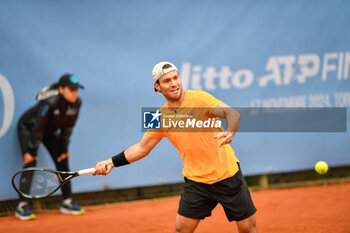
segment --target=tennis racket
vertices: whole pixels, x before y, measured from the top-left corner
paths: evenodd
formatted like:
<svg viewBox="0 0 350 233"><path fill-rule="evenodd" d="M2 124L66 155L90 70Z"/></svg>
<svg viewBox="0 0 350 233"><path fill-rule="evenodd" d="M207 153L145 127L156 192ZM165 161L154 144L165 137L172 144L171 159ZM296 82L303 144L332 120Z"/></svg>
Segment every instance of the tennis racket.
<svg viewBox="0 0 350 233"><path fill-rule="evenodd" d="M68 172L56 171L51 169L38 167L29 167L31 168L26 168L15 173L12 178L12 184L15 190L21 195L26 198L34 199L46 197L54 193L66 183L73 178L80 176L91 174L95 171L95 168L84 169L74 172ZM105 167L107 171L107 166L105 166Z"/></svg>

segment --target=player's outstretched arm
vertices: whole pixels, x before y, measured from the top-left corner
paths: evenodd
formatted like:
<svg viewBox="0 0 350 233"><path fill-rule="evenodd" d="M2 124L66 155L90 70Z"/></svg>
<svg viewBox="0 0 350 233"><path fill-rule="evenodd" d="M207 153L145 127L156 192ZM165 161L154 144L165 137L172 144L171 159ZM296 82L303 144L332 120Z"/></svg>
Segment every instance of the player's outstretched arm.
<svg viewBox="0 0 350 233"><path fill-rule="evenodd" d="M124 151L113 157L109 159L102 161L98 162L95 167L95 171L92 175L105 175L109 174L114 167L116 167L123 166L141 159L148 155L153 148L158 144L161 139L162 138L152 138L145 135L144 135L141 141L131 146Z"/></svg>
<svg viewBox="0 0 350 233"><path fill-rule="evenodd" d="M221 118L226 119L227 126L225 132L222 132L218 134L213 138L218 139L224 138L223 139L219 144L220 148L222 145L231 143L234 136L239 127L240 119L240 114L235 110L226 104L222 102L212 111L213 115Z"/></svg>

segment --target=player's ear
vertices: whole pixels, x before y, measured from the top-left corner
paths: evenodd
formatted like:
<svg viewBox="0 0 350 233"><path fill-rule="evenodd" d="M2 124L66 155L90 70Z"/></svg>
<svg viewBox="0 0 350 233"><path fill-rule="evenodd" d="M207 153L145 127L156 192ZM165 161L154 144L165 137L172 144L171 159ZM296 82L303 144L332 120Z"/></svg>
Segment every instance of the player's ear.
<svg viewBox="0 0 350 233"><path fill-rule="evenodd" d="M159 91L160 92L161 92L160 87L160 85L156 82L155 81L154 86L155 90Z"/></svg>

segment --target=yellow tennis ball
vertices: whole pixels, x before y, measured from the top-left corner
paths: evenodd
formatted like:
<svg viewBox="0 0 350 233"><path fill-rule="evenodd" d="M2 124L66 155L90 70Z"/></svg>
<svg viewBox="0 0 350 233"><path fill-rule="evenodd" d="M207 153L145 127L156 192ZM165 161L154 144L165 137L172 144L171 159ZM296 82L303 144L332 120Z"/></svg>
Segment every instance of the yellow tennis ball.
<svg viewBox="0 0 350 233"><path fill-rule="evenodd" d="M315 171L320 174L322 175L326 173L328 171L328 167L327 163L323 161L320 161L316 163L315 166Z"/></svg>

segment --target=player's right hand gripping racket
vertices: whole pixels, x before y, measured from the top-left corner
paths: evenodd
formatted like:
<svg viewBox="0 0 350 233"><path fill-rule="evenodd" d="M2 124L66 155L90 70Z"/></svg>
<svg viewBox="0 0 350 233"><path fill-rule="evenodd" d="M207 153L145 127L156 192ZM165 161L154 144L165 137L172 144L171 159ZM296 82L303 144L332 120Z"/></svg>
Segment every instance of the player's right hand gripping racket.
<svg viewBox="0 0 350 233"><path fill-rule="evenodd" d="M57 171L46 168L34 167L30 167L16 172L12 178L12 183L15 190L21 195L26 198L32 198L30 199L47 197L55 192L66 183L73 178L79 176L91 174L95 171L95 168L91 168L77 171L78 172L65 172Z"/></svg>

